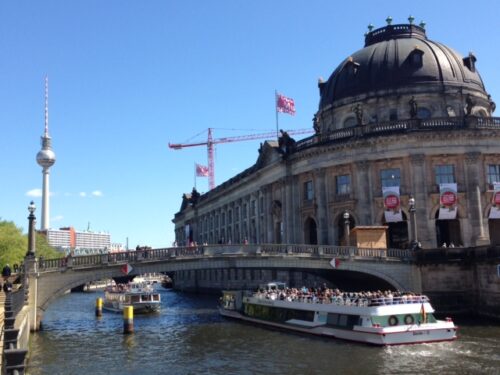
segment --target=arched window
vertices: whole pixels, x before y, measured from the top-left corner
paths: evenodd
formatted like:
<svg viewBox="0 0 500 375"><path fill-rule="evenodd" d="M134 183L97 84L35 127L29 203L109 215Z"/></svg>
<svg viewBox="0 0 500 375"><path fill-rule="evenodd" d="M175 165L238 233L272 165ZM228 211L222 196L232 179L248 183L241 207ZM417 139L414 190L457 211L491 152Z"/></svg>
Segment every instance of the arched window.
<svg viewBox="0 0 500 375"><path fill-rule="evenodd" d="M388 223L384 220L383 224L388 226L387 246L390 248L404 249L409 247L409 238L408 227L409 223L406 216L405 212L402 212L402 221L398 222L390 222Z"/></svg>
<svg viewBox="0 0 500 375"><path fill-rule="evenodd" d="M417 111L417 117L420 119L427 119L431 117L431 112L428 108L424 107L419 107Z"/></svg>
<svg viewBox="0 0 500 375"><path fill-rule="evenodd" d="M458 219L445 219L439 220L439 210L437 210L435 216L436 220L435 221L436 233L437 247L446 246L446 247L455 246L462 246L461 234L461 230L460 223Z"/></svg>
<svg viewBox="0 0 500 375"><path fill-rule="evenodd" d="M489 218L488 221L490 240L491 245L500 245L500 219L495 219Z"/></svg>
<svg viewBox="0 0 500 375"><path fill-rule="evenodd" d="M313 218L309 217L310 218L307 218L304 224L304 240L306 244L310 244L314 245L318 244L317 235L317 227L316 222Z"/></svg>
<svg viewBox="0 0 500 375"><path fill-rule="evenodd" d="M357 121L355 117L353 116L351 116L344 120L343 124L343 128L348 128L353 127L357 125Z"/></svg>
<svg viewBox="0 0 500 375"><path fill-rule="evenodd" d="M487 111L483 108L481 108L479 109L475 111L474 110L474 115L480 117L488 117Z"/></svg>
<svg viewBox="0 0 500 375"><path fill-rule="evenodd" d="M416 46L415 49L410 53L409 60L411 66L415 68L419 68L422 67L423 63L423 56L424 52L419 49Z"/></svg>

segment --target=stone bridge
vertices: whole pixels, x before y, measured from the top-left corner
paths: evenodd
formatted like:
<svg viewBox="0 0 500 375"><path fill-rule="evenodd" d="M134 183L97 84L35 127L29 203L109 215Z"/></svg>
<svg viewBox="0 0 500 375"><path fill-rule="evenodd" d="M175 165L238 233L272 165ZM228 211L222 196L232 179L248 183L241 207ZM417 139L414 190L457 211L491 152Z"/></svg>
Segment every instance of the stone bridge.
<svg viewBox="0 0 500 375"><path fill-rule="evenodd" d="M129 264L132 268L129 277L146 273L167 273L171 275L176 289L214 289L254 287L261 283L275 279L287 281L291 284L303 282L304 275L313 275L315 281L326 280L347 290L350 282L357 279L358 284L391 288L421 292L421 282L419 270L411 261L411 254L408 250L390 249L367 249L351 247L301 245L215 245L192 247L177 247L84 256L79 256L48 260L33 258L26 258L25 267L29 283L30 330L38 330L45 311L51 302L71 289L98 280L125 277L124 266Z"/></svg>

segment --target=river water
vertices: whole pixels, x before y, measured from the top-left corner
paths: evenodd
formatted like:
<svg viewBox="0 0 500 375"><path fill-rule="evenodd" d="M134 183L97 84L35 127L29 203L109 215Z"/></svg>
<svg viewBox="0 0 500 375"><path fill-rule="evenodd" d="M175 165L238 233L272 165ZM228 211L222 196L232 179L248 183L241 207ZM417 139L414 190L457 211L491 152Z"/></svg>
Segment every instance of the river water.
<svg viewBox="0 0 500 375"><path fill-rule="evenodd" d="M453 342L400 346L384 348L275 331L225 319L219 316L216 308L218 297L187 294L162 289L162 312L152 316L134 316L135 334L124 336L122 314L105 313L99 319L94 316L95 301L102 293L74 293L66 295L51 304L43 319L43 331L32 335L28 370L30 375L83 374L125 375L130 374L288 374L491 374L500 374L500 324L478 320L458 321L460 338Z"/></svg>

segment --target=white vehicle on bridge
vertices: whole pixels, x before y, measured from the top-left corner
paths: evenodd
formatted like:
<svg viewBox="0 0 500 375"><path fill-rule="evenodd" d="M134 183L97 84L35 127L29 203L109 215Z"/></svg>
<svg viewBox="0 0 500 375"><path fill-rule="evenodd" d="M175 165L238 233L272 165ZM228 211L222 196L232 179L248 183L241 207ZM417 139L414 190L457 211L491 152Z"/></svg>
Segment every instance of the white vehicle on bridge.
<svg viewBox="0 0 500 375"><path fill-rule="evenodd" d="M381 297L378 293L344 293L328 289L316 294L306 289L285 288L284 290L276 287L276 283L270 283L268 288L261 288L255 293L244 291L224 291L219 310L223 316L260 324L276 328L376 345L387 345L410 344L456 340L457 327L450 318L438 320L433 316L434 310L426 296L409 293L389 293Z"/></svg>
<svg viewBox="0 0 500 375"><path fill-rule="evenodd" d="M119 284L106 287L104 298L103 308L109 311L122 313L124 307L128 306L132 306L135 314L158 312L161 305L161 295L153 289L152 285L142 282L132 282L127 284Z"/></svg>

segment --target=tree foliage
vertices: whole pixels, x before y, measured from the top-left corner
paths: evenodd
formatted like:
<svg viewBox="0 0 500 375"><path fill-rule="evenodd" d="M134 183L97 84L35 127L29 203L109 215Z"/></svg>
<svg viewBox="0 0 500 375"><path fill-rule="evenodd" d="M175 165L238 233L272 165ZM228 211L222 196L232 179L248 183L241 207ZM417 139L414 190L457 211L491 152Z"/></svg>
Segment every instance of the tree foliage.
<svg viewBox="0 0 500 375"><path fill-rule="evenodd" d="M22 233L22 228L17 227L13 222L5 221L0 220L0 270L5 264L9 264L11 267L15 264L22 264L28 248L28 240L27 235ZM63 255L48 244L46 239L43 235L36 233L35 247L36 257L42 256L46 259L53 258L61 258Z"/></svg>

